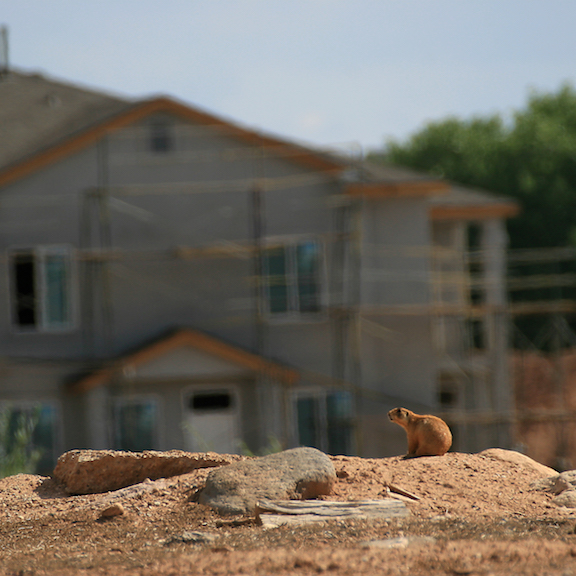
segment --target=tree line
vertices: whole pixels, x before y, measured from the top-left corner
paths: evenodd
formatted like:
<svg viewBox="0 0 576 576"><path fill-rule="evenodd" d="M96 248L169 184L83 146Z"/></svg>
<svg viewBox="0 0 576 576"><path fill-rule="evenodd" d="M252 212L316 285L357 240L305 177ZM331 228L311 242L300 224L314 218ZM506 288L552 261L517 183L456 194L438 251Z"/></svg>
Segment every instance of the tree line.
<svg viewBox="0 0 576 576"><path fill-rule="evenodd" d="M497 114L467 118L450 117L429 123L404 141L389 139L382 148L368 153L369 161L407 167L433 174L453 182L514 198L519 202L521 209L519 215L507 221L510 249L529 249L563 247L576 247L576 88L567 82L554 92L530 92L525 106L509 115ZM576 273L576 260L539 263L509 270L511 276L537 274L564 275ZM560 285L510 294L512 300L576 299L576 286ZM546 317L515 318L516 325L534 342L545 327ZM572 328L576 333L576 318L569 318Z"/></svg>
<svg viewBox="0 0 576 576"><path fill-rule="evenodd" d="M422 170L455 182L516 198L522 206L522 212L508 223L511 248L576 246L576 88L566 83L555 93L531 93L524 108L516 111L507 120L501 114L465 119L451 117L430 123L403 142L391 139L379 150L372 151L368 156L369 160Z"/></svg>

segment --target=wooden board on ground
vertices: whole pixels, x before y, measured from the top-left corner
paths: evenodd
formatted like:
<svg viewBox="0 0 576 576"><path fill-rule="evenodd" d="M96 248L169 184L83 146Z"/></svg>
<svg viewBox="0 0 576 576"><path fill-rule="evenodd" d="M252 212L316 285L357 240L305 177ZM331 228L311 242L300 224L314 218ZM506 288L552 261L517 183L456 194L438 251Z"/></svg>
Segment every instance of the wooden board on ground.
<svg viewBox="0 0 576 576"><path fill-rule="evenodd" d="M360 519L370 518L383 519L408 516L409 512L405 504L401 500L388 499L341 502L319 501L314 500L304 501L272 501L265 499L258 501L256 509L256 519L264 527L275 527L287 524L301 524L331 520Z"/></svg>

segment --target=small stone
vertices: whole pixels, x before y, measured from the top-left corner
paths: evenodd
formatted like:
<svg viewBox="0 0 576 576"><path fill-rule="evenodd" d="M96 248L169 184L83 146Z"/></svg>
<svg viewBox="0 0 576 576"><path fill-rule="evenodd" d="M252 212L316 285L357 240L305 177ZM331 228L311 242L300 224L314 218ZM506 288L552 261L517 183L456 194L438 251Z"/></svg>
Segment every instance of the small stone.
<svg viewBox="0 0 576 576"><path fill-rule="evenodd" d="M378 540L367 541L362 544L362 547L366 549L372 548L399 549L406 548L409 546L422 546L434 544L437 541L432 537L409 537L401 536L401 537Z"/></svg>
<svg viewBox="0 0 576 576"><path fill-rule="evenodd" d="M534 481L530 484L530 488L533 490L547 492L554 492L555 488L555 484L559 476L558 474L555 476L551 476L543 478L538 479Z"/></svg>
<svg viewBox="0 0 576 576"><path fill-rule="evenodd" d="M206 543L213 543L220 535L205 532L195 531L186 531L181 534L172 536L172 537L165 541L165 545L169 545L175 543L191 543L195 544Z"/></svg>
<svg viewBox="0 0 576 576"><path fill-rule="evenodd" d="M566 490L552 499L552 503L558 506L562 506L568 508L576 508L576 490L572 489L570 490Z"/></svg>
<svg viewBox="0 0 576 576"><path fill-rule="evenodd" d="M394 538L378 540L374 540L362 543L362 547L365 549L372 548L384 548L388 549L405 548L409 545L409 541L407 537L397 537L399 538Z"/></svg>
<svg viewBox="0 0 576 576"><path fill-rule="evenodd" d="M232 552L233 550L234 549L230 546L226 545L221 545L223 546L215 546L211 548L211 551L214 552Z"/></svg>
<svg viewBox="0 0 576 576"><path fill-rule="evenodd" d="M109 518L121 515L123 515L125 511L121 504L114 504L102 510L100 514L100 518Z"/></svg>
<svg viewBox="0 0 576 576"><path fill-rule="evenodd" d="M437 515L431 518L430 519L431 522L439 522L451 520L454 518L454 515L448 513L440 515Z"/></svg>
<svg viewBox="0 0 576 576"><path fill-rule="evenodd" d="M559 494L567 490L576 490L576 470L571 470L560 473L556 479L554 486L554 493Z"/></svg>

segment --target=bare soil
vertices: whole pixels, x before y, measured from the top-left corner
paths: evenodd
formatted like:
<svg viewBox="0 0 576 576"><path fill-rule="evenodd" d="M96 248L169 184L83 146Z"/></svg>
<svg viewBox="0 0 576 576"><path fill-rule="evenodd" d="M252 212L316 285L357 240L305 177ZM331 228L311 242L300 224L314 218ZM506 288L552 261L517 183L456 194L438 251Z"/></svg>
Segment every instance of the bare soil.
<svg viewBox="0 0 576 576"><path fill-rule="evenodd" d="M51 478L20 474L0 480L0 576L125 574L142 576L191 574L308 575L323 573L334 575L380 574L441 575L576 574L576 511L551 504L552 494L530 486L543 475L531 467L473 454L449 453L443 457L366 459L350 457L332 457L339 477L332 495L325 499L339 501L384 498L387 482L416 494L421 500L407 503L411 513L405 520L338 520L297 527L261 528L252 518L220 516L194 501L194 493L202 486L209 468L113 493L71 497ZM125 513L102 519L102 510L120 502ZM200 532L200 543L191 532Z"/></svg>

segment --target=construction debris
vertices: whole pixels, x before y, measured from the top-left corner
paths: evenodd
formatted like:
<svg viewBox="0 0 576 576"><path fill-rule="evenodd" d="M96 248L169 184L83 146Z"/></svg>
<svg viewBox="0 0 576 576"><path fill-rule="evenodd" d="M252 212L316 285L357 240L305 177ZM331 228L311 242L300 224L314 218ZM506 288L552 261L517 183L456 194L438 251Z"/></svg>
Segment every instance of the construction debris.
<svg viewBox="0 0 576 576"><path fill-rule="evenodd" d="M369 500L344 502L322 501L271 501L263 498L257 502L256 511L257 522L266 528L277 527L286 524L303 524L330 520L359 519L375 518L382 519L388 519L396 517L404 517L410 514L404 502L393 499Z"/></svg>

